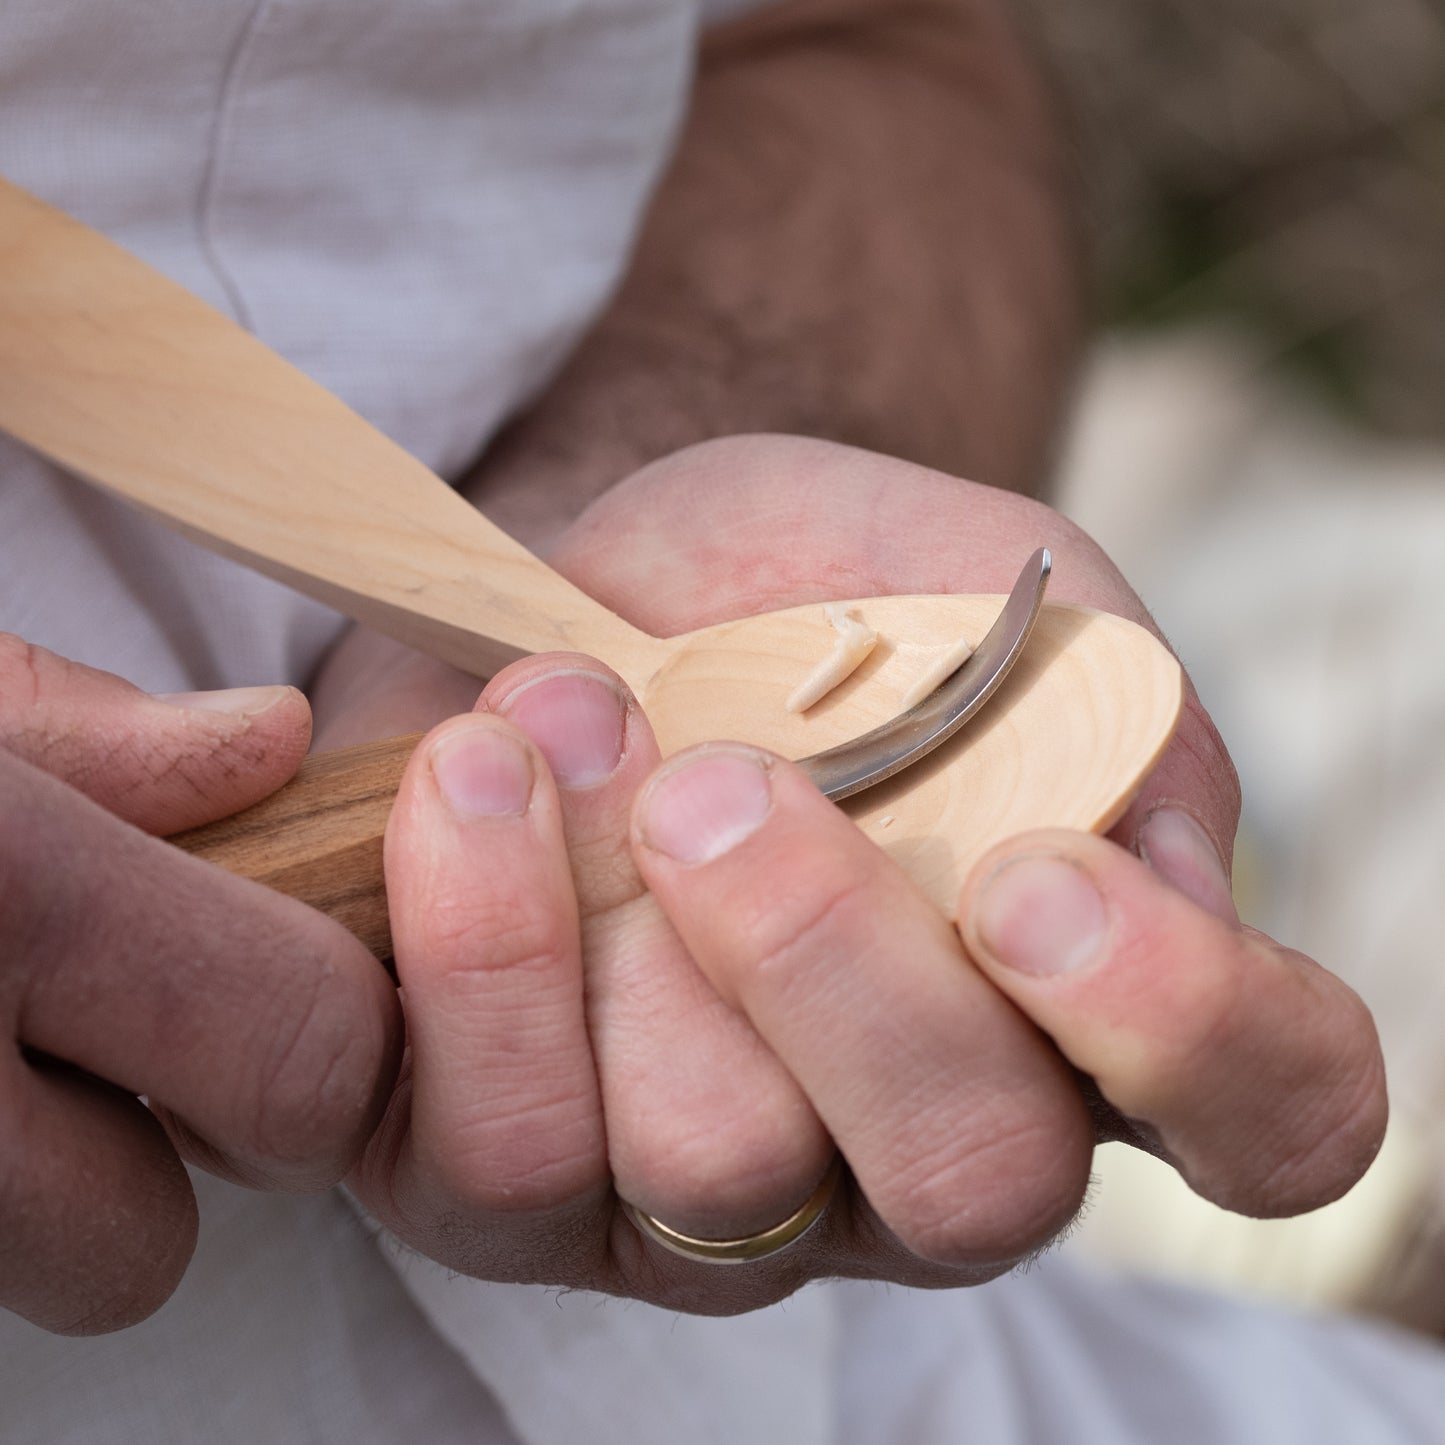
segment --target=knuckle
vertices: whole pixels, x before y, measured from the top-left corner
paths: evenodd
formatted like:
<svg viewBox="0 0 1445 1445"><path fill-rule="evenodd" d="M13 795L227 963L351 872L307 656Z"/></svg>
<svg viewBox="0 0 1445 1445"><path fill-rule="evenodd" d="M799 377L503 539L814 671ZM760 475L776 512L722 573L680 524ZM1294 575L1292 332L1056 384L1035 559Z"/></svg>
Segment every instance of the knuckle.
<svg viewBox="0 0 1445 1445"><path fill-rule="evenodd" d="M592 916L615 912L628 906L647 893L625 838L607 837L580 840L571 847L572 864L579 906L583 915Z"/></svg>
<svg viewBox="0 0 1445 1445"><path fill-rule="evenodd" d="M1128 1115L1148 1120L1168 1118L1187 1106L1218 1074L1221 1062L1237 1055L1239 1039L1248 1039L1253 1032L1252 1001L1258 997L1245 975L1255 968L1271 966L1264 950L1248 938L1240 937L1236 945L1213 952L1206 967L1172 969L1168 984L1168 1010L1149 1010L1150 1028L1135 1028L1111 1038L1110 1057L1093 1070L1111 1101ZM1158 972L1158 959L1137 970L1143 978Z"/></svg>
<svg viewBox="0 0 1445 1445"><path fill-rule="evenodd" d="M386 1051L366 995L350 972L324 953L297 961L295 986L272 1004L265 1025L270 1045L258 1051L249 1128L242 1143L250 1154L324 1186L339 1178L360 1148L377 1104Z"/></svg>
<svg viewBox="0 0 1445 1445"><path fill-rule="evenodd" d="M1353 1048L1337 1046L1319 1066L1316 1084L1300 1109L1290 1111L1287 1136L1271 1153L1271 1163L1249 1201L1248 1212L1265 1217L1280 1217L1319 1208L1343 1196L1363 1175L1383 1145L1388 1116L1384 1063L1362 1003L1357 1005L1368 1031Z"/></svg>
<svg viewBox="0 0 1445 1445"><path fill-rule="evenodd" d="M54 677L76 666L9 635L0 635L0 747L17 759L88 794L117 789L121 779L131 792L152 782L154 767L128 734L115 734L98 724L94 712L52 705L65 684Z"/></svg>
<svg viewBox="0 0 1445 1445"><path fill-rule="evenodd" d="M524 976L548 971L565 950L568 931L558 913L545 907L545 901L525 896L480 897L461 890L431 900L420 919L419 956L445 959L461 978L470 973L487 974L501 970Z"/></svg>
<svg viewBox="0 0 1445 1445"><path fill-rule="evenodd" d="M605 1147L588 1101L570 1097L538 1100L509 1109L505 1114L491 1115L455 1132L432 1160L431 1173L450 1210L466 1219L544 1216L605 1184Z"/></svg>
<svg viewBox="0 0 1445 1445"><path fill-rule="evenodd" d="M661 1218L671 1221L748 1221L748 1228L766 1228L784 1218L815 1186L822 1167L816 1164L815 1140L801 1141L795 1125L780 1123L760 1112L750 1111L723 1124L702 1120L670 1119L665 1127L653 1127L645 1141L633 1148L628 1163L629 1188Z"/></svg>
<svg viewBox="0 0 1445 1445"><path fill-rule="evenodd" d="M159 805L157 799L201 801L213 796L217 784L251 776L272 758L269 734L252 730L250 719L224 713L145 710L146 695L127 683L92 671L12 635L0 633L0 747L144 826Z"/></svg>
<svg viewBox="0 0 1445 1445"><path fill-rule="evenodd" d="M872 912L868 905L870 876L862 865L830 859L827 880L809 888L806 884L772 906L759 909L747 921L747 961L737 982L741 985L755 983L782 994L811 977L815 966L833 959L843 945L855 950L869 937Z"/></svg>
<svg viewBox="0 0 1445 1445"><path fill-rule="evenodd" d="M1082 1130L1070 1131L1053 1120L1037 1118L1009 1120L961 1152L952 1142L914 1160L910 1169L892 1175L896 1207L880 1199L877 1207L893 1231L912 1253L934 1264L957 1268L1007 1265L1038 1251L1068 1226L1083 1204L1088 1184L1090 1151Z"/></svg>
<svg viewBox="0 0 1445 1445"><path fill-rule="evenodd" d="M88 731L82 736L80 731L86 714L74 715L63 703L65 693L82 671L76 664L11 634L0 633L0 745L25 761L83 787L85 775L105 768L105 753L113 747L103 736Z"/></svg>

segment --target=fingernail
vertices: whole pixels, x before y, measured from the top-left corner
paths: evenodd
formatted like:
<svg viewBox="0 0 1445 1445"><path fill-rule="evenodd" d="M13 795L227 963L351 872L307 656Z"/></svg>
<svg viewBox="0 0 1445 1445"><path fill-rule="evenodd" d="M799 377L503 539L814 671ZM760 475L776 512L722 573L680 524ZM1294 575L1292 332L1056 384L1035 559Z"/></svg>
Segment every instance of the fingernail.
<svg viewBox="0 0 1445 1445"><path fill-rule="evenodd" d="M771 795L767 758L749 749L729 747L694 753L656 776L647 788L639 814L642 834L646 845L682 863L700 863L715 859L741 843L757 829L771 808Z"/></svg>
<svg viewBox="0 0 1445 1445"><path fill-rule="evenodd" d="M265 712L293 691L285 685L274 685L203 691L151 694L155 700L178 708L253 717Z"/></svg>
<svg viewBox="0 0 1445 1445"><path fill-rule="evenodd" d="M1108 921L1104 901L1089 875L1081 868L1056 856L1032 855L1002 864L986 881L971 907L970 924L980 946L996 961L1025 974L1041 977L1055 976L1085 968L1096 958L1103 942Z"/></svg>
<svg viewBox="0 0 1445 1445"><path fill-rule="evenodd" d="M566 670L547 674L521 687L504 700L497 711L520 727L540 749L558 785L578 789L603 781L615 772L623 755L627 708L624 698L610 681L598 674L577 670Z"/></svg>
<svg viewBox="0 0 1445 1445"><path fill-rule="evenodd" d="M475 724L446 733L432 744L429 755L431 770L443 797L459 817L522 815L528 808L534 780L533 767L529 753L516 739L493 725Z"/></svg>
<svg viewBox="0 0 1445 1445"><path fill-rule="evenodd" d="M1238 917L1227 872L1215 844L1199 822L1182 809L1165 806L1150 814L1140 829L1136 842L1139 854L1158 876L1203 908L1217 916L1233 923Z"/></svg>

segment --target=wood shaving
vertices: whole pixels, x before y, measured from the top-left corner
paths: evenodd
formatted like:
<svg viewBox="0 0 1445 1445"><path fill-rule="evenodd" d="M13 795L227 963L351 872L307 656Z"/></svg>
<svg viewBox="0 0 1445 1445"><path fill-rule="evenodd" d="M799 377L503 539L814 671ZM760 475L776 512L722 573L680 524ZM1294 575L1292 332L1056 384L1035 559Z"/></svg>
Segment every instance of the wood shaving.
<svg viewBox="0 0 1445 1445"><path fill-rule="evenodd" d="M844 681L869 656L877 641L877 633L849 611L836 604L829 604L824 608L828 619L839 635L830 652L803 680L788 697L785 705L788 713L804 712Z"/></svg>
<svg viewBox="0 0 1445 1445"><path fill-rule="evenodd" d="M903 697L901 707L905 711L919 703L933 692L972 655L973 648L966 640L960 640L939 656L911 686Z"/></svg>

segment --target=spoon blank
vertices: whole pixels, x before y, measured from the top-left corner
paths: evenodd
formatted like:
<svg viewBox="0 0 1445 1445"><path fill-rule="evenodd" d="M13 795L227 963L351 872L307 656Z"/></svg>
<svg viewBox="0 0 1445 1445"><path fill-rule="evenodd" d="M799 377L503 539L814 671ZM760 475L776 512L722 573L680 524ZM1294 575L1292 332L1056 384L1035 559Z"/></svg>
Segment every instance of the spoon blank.
<svg viewBox="0 0 1445 1445"><path fill-rule="evenodd" d="M971 596L865 598L843 604L881 639L855 673L804 714L788 713L785 702L837 639L823 606L798 607L666 639L653 638L608 611L486 520L431 472L238 326L104 237L0 180L0 428L209 545L467 671L484 676L524 651L575 650L601 657L631 684L667 753L693 742L734 737L797 759L845 743L894 718L913 683L962 638L975 646L999 613L1003 598ZM1068 606L1045 606L1024 655L981 717L922 762L843 806L946 912L971 864L996 841L1034 825L1105 829L1120 815L1170 736L1182 702L1181 670L1157 638L1125 619ZM306 774L339 783L338 764L315 763ZM315 809L313 790L292 819L297 830Z"/></svg>

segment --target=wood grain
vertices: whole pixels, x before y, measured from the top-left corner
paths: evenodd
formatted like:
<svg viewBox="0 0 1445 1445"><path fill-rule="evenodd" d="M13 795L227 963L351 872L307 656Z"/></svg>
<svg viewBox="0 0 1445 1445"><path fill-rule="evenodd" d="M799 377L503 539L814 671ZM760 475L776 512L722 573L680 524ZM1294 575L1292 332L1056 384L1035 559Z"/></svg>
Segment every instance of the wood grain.
<svg viewBox="0 0 1445 1445"><path fill-rule="evenodd" d="M401 778L421 735L413 734L310 756L290 782L268 798L235 815L174 836L169 840L193 855L307 903L342 923L381 959L390 957L391 945L382 856L384 831Z"/></svg>
<svg viewBox="0 0 1445 1445"><path fill-rule="evenodd" d="M331 394L199 298L88 227L0 179L0 426L40 452L168 522L192 538L468 671L486 673L527 652L572 648L617 656L629 671L644 668L656 649L651 640L568 582L484 518L425 467Z"/></svg>

